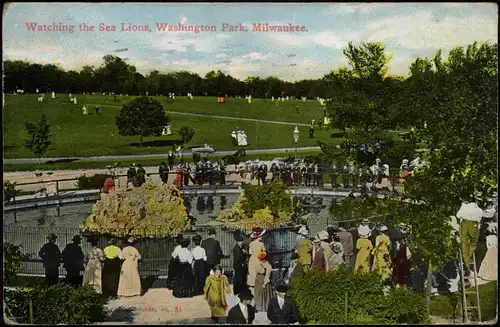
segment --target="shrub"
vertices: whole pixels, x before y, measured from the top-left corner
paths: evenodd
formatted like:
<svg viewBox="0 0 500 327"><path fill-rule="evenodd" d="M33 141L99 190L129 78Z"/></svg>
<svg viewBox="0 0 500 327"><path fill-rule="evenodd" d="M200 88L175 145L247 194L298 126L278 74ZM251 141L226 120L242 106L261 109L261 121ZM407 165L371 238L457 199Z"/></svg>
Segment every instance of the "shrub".
<svg viewBox="0 0 500 327"><path fill-rule="evenodd" d="M111 176L106 175L102 174L96 174L92 176L81 175L83 176L78 177L77 183L77 187L80 189L100 189L103 187L105 180Z"/></svg>
<svg viewBox="0 0 500 327"><path fill-rule="evenodd" d="M33 324L88 324L103 320L107 313L105 307L106 302L89 284L76 289L69 285L61 283L54 286L48 287L39 286L29 290L5 290L5 302L11 313L19 323L30 323L29 310L29 300L32 299L33 315Z"/></svg>
<svg viewBox="0 0 500 327"><path fill-rule="evenodd" d="M4 283L8 286L13 285L16 279L17 275L21 270L22 262L29 260L32 256L29 254L24 254L21 249L22 249L22 245L17 245L6 242L3 243L4 265Z"/></svg>
<svg viewBox="0 0 500 327"><path fill-rule="evenodd" d="M336 270L326 273L313 270L291 281L291 294L295 301L302 322L310 324L391 324L414 323L424 323L428 322L427 308L425 300L422 295L405 290L392 291L386 296L383 291L384 286L379 277L375 273L363 274L356 274L350 269L343 265Z"/></svg>
<svg viewBox="0 0 500 327"><path fill-rule="evenodd" d="M179 136L180 134L182 144L186 144L190 142L194 136L195 133L193 129L187 126L182 126L179 132Z"/></svg>

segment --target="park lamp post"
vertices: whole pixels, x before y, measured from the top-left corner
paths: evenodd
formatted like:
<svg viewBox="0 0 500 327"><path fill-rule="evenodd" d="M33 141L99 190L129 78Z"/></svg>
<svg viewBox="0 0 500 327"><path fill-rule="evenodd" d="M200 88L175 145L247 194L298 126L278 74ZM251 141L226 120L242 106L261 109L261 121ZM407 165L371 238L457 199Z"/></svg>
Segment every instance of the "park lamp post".
<svg viewBox="0 0 500 327"><path fill-rule="evenodd" d="M295 145L295 158L297 154L297 145L299 138L299 136L300 134L297 126L295 126L295 128L293 132L293 136Z"/></svg>

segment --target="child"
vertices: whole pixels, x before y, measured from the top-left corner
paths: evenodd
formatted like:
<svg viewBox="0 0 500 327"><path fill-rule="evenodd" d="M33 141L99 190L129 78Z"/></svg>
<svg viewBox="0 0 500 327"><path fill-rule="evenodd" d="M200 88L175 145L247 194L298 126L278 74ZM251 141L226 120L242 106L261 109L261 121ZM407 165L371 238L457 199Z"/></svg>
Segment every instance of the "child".
<svg viewBox="0 0 500 327"><path fill-rule="evenodd" d="M212 320L216 323L219 323L219 318L225 316L228 306L225 293L230 294L231 290L228 279L223 273L223 271L220 265L216 265L213 269L213 274L209 275L206 279L204 290L204 295L210 307Z"/></svg>

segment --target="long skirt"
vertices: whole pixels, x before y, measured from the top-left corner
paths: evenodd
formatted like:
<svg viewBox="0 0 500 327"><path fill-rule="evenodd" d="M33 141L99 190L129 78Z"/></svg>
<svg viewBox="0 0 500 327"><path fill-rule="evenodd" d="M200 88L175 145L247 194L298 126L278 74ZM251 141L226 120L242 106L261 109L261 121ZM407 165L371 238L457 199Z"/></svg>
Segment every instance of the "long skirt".
<svg viewBox="0 0 500 327"><path fill-rule="evenodd" d="M478 274L478 276L482 279L490 281L498 279L498 248L489 248L487 251L485 256L481 264Z"/></svg>
<svg viewBox="0 0 500 327"><path fill-rule="evenodd" d="M266 312L269 303L272 296L272 287L269 282L264 288L263 286L265 275L261 274L257 274L255 282L254 295L255 293L255 309L260 312Z"/></svg>
<svg viewBox="0 0 500 327"><path fill-rule="evenodd" d="M406 285L407 280L409 275L409 261L406 259L399 259L394 265L394 267L392 273L392 278L394 285Z"/></svg>
<svg viewBox="0 0 500 327"><path fill-rule="evenodd" d="M176 277L173 284L173 296L177 298L187 298L193 296L194 278L192 269L191 264L186 262L184 263L180 263L178 266Z"/></svg>
<svg viewBox="0 0 500 327"><path fill-rule="evenodd" d="M199 260L195 260L193 272L194 276L194 280L193 295L195 296L204 294L204 287L206 279L209 274L208 268L206 262L202 259L197 259Z"/></svg>
<svg viewBox="0 0 500 327"><path fill-rule="evenodd" d="M177 258L172 258L169 262L167 274L167 288L172 290L176 274L179 264L178 258L176 257Z"/></svg>
<svg viewBox="0 0 500 327"><path fill-rule="evenodd" d="M248 287L247 282L248 267L240 267L235 269L234 275L233 288L233 293L234 295L238 295L243 289Z"/></svg>
<svg viewBox="0 0 500 327"><path fill-rule="evenodd" d="M113 297L117 296L118 287L120 276L121 266L122 262L118 257L113 259L106 259L104 263L102 274L102 283L103 295L109 296L113 296Z"/></svg>

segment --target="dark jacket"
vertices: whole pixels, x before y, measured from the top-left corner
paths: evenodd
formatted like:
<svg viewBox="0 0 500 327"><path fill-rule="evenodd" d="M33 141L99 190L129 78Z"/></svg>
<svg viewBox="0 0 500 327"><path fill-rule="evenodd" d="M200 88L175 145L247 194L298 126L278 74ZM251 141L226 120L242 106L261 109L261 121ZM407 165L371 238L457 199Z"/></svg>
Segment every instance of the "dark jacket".
<svg viewBox="0 0 500 327"><path fill-rule="evenodd" d="M253 306L249 305L247 305L248 315L248 321L245 321L245 319L242 312L239 304L238 304L229 310L226 322L229 324L252 324L255 318L255 310Z"/></svg>
<svg viewBox="0 0 500 327"><path fill-rule="evenodd" d="M283 307L284 308L280 309L277 298L276 293L271 299L268 305L267 312L267 316L269 320L270 320L272 324L293 324L299 321L299 317L297 311L296 306L291 297L285 295Z"/></svg>
<svg viewBox="0 0 500 327"><path fill-rule="evenodd" d="M294 268L291 273L292 274L289 274L289 270L286 271L285 279L291 280L293 278L299 276L303 274L303 267L299 262Z"/></svg>
<svg viewBox="0 0 500 327"><path fill-rule="evenodd" d="M56 244L52 242L47 242L49 243L44 244L40 250L39 252L39 256L42 260L44 268L49 269L58 269L59 266L62 260L62 257L61 252L59 248Z"/></svg>
<svg viewBox="0 0 500 327"><path fill-rule="evenodd" d="M207 261L206 261L208 266L212 266L220 264L220 261L223 256L223 252L220 245L219 241L215 240L215 239L211 237L202 241L201 246L201 247L205 249L207 257Z"/></svg>
<svg viewBox="0 0 500 327"><path fill-rule="evenodd" d="M235 245L232 252L233 260L233 267L235 270L239 268L248 266L248 257L247 255L239 245Z"/></svg>

